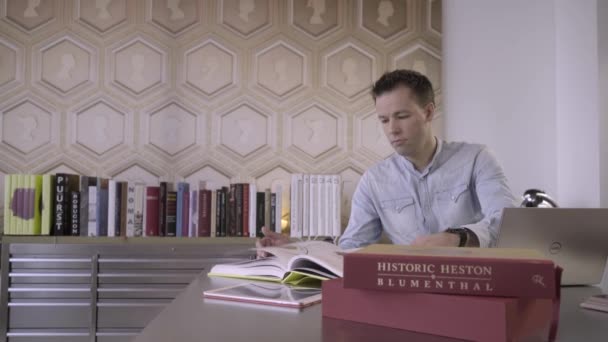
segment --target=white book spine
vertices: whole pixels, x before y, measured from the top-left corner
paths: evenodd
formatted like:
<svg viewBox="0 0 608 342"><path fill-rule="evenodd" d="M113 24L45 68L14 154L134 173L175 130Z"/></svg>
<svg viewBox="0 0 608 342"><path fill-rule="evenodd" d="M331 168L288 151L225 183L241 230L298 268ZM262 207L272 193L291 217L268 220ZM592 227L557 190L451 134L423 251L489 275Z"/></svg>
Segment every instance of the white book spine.
<svg viewBox="0 0 608 342"><path fill-rule="evenodd" d="M309 204L310 208L309 215L309 232L308 236L313 237L318 235L318 183L317 174L310 174L310 189Z"/></svg>
<svg viewBox="0 0 608 342"><path fill-rule="evenodd" d="M310 213L311 209L310 204L310 188L311 190L310 181L310 175L306 173L303 177L303 224L302 237L308 237L310 232L310 218L311 214Z"/></svg>
<svg viewBox="0 0 608 342"><path fill-rule="evenodd" d="M303 218L304 220L303 211L303 198L304 194L303 174L298 174L297 178L296 189L296 198L297 214L298 236L296 237L301 238L303 235Z"/></svg>
<svg viewBox="0 0 608 342"><path fill-rule="evenodd" d="M256 203L257 197L257 187L255 182L249 183L249 229L250 237L256 238L256 227L257 213L256 209L257 209Z"/></svg>
<svg viewBox="0 0 608 342"><path fill-rule="evenodd" d="M116 194L117 182L114 180L109 180L108 185L108 221L107 236L114 237L116 229L115 223L116 213Z"/></svg>
<svg viewBox="0 0 608 342"><path fill-rule="evenodd" d="M333 201L332 190L333 186L332 179L332 175L325 175L324 201L324 207L326 208L325 217L324 222L325 220L325 229L324 236L333 236L333 205L334 207Z"/></svg>
<svg viewBox="0 0 608 342"><path fill-rule="evenodd" d="M298 228L297 219L297 205L296 201L297 195L297 174L292 174L291 178L290 195L290 237L296 237Z"/></svg>
<svg viewBox="0 0 608 342"><path fill-rule="evenodd" d="M126 221L127 219L126 232L126 237L135 237L135 202L136 201L135 196L136 196L135 191L135 184L132 182L128 182L127 187L127 214Z"/></svg>
<svg viewBox="0 0 608 342"><path fill-rule="evenodd" d="M326 236L326 213L327 209L325 203L326 205L325 192L325 175L317 175L318 183L317 205L318 213L317 236Z"/></svg>
<svg viewBox="0 0 608 342"><path fill-rule="evenodd" d="M276 201L275 206L276 204L275 213L275 230L277 233L281 233L282 229L282 206L283 190L281 185L277 185L276 188Z"/></svg>
<svg viewBox="0 0 608 342"><path fill-rule="evenodd" d="M342 191L342 184L340 175L333 175L333 187L334 195L335 201L334 199L335 206L333 209L333 215L334 219L333 226L334 231L333 232L333 236L337 237L341 235L342 231L341 224L341 213Z"/></svg>

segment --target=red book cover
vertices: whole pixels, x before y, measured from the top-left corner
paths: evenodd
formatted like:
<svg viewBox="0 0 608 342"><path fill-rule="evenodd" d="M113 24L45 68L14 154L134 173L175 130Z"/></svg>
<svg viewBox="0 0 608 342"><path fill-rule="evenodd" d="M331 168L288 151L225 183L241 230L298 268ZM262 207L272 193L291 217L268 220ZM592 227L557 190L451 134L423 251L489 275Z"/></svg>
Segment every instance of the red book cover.
<svg viewBox="0 0 608 342"><path fill-rule="evenodd" d="M241 235L248 238L250 234L249 229L249 205L250 207L249 200L249 195L250 189L249 184L245 183L244 182L242 189L242 228L243 234Z"/></svg>
<svg viewBox="0 0 608 342"><path fill-rule="evenodd" d="M344 255L344 286L348 288L375 289L390 291L440 293L488 296L543 298L553 298L556 290L560 285L555 282L556 265L536 250L516 249L437 247L422 247L391 245L371 245L358 251Z"/></svg>
<svg viewBox="0 0 608 342"><path fill-rule="evenodd" d="M198 237L210 237L211 229L210 225L211 223L211 190L199 190L199 222L198 227L199 231Z"/></svg>
<svg viewBox="0 0 608 342"><path fill-rule="evenodd" d="M189 215L190 201L190 192L188 191L184 191L183 197L182 214L181 212L182 218L181 222L182 224L181 228L182 228L181 236L184 237L189 237L189 225L190 219Z"/></svg>
<svg viewBox="0 0 608 342"><path fill-rule="evenodd" d="M423 293L404 293L343 288L341 279L323 281L322 296L323 294L322 311L324 317L340 319L423 333L481 342L513 342L531 338L546 341L552 326L552 320L555 307L552 299L516 298L450 295Z"/></svg>
<svg viewBox="0 0 608 342"><path fill-rule="evenodd" d="M144 227L146 232L146 236L159 236L159 202L160 188L155 186L147 186L146 189L146 227Z"/></svg>

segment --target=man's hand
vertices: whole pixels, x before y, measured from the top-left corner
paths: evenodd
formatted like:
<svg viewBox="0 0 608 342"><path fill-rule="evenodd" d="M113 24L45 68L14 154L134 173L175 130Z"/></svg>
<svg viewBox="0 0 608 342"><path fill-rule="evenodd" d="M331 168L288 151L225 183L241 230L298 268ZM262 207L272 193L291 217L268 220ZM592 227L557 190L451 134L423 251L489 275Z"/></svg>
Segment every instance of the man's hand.
<svg viewBox="0 0 608 342"><path fill-rule="evenodd" d="M418 246L439 246L454 247L458 247L460 242L460 238L458 234L444 232L429 235L425 235L417 237L412 243L411 245Z"/></svg>
<svg viewBox="0 0 608 342"><path fill-rule="evenodd" d="M256 240L256 247L258 248L272 246L279 246L291 242L289 237L285 235L271 231L271 230L265 227L262 227L262 232L264 235L264 237ZM257 253L258 258L267 257L267 253L263 251L258 250Z"/></svg>

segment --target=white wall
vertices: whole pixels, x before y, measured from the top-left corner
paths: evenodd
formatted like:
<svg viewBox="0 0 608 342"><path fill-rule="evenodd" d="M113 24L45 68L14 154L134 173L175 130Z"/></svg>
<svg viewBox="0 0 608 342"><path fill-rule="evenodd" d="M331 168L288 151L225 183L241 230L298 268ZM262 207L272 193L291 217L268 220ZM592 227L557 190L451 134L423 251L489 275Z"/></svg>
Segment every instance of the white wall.
<svg viewBox="0 0 608 342"><path fill-rule="evenodd" d="M533 187L545 189L563 206L595 207L600 205L600 131L606 131L605 122L600 122L598 88L597 1L549 0L530 1L524 0L503 1L473 0L462 1L444 0L444 63L445 133L448 140L463 140L484 143L494 151L501 162L515 194L520 196L525 189Z"/></svg>

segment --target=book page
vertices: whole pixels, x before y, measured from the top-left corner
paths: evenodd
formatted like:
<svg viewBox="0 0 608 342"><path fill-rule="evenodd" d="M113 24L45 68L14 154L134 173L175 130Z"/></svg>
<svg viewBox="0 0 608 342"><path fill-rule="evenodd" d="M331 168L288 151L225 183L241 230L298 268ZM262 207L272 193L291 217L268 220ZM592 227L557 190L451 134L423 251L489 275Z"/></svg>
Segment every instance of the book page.
<svg viewBox="0 0 608 342"><path fill-rule="evenodd" d="M342 255L343 251L337 246L331 243L322 241L305 241L285 245L278 247L266 247L260 249L283 259L289 257L288 270L292 270L297 267L300 260L307 260L322 267L340 277L342 277L343 271L343 259ZM311 267L310 263L304 263L306 267Z"/></svg>

